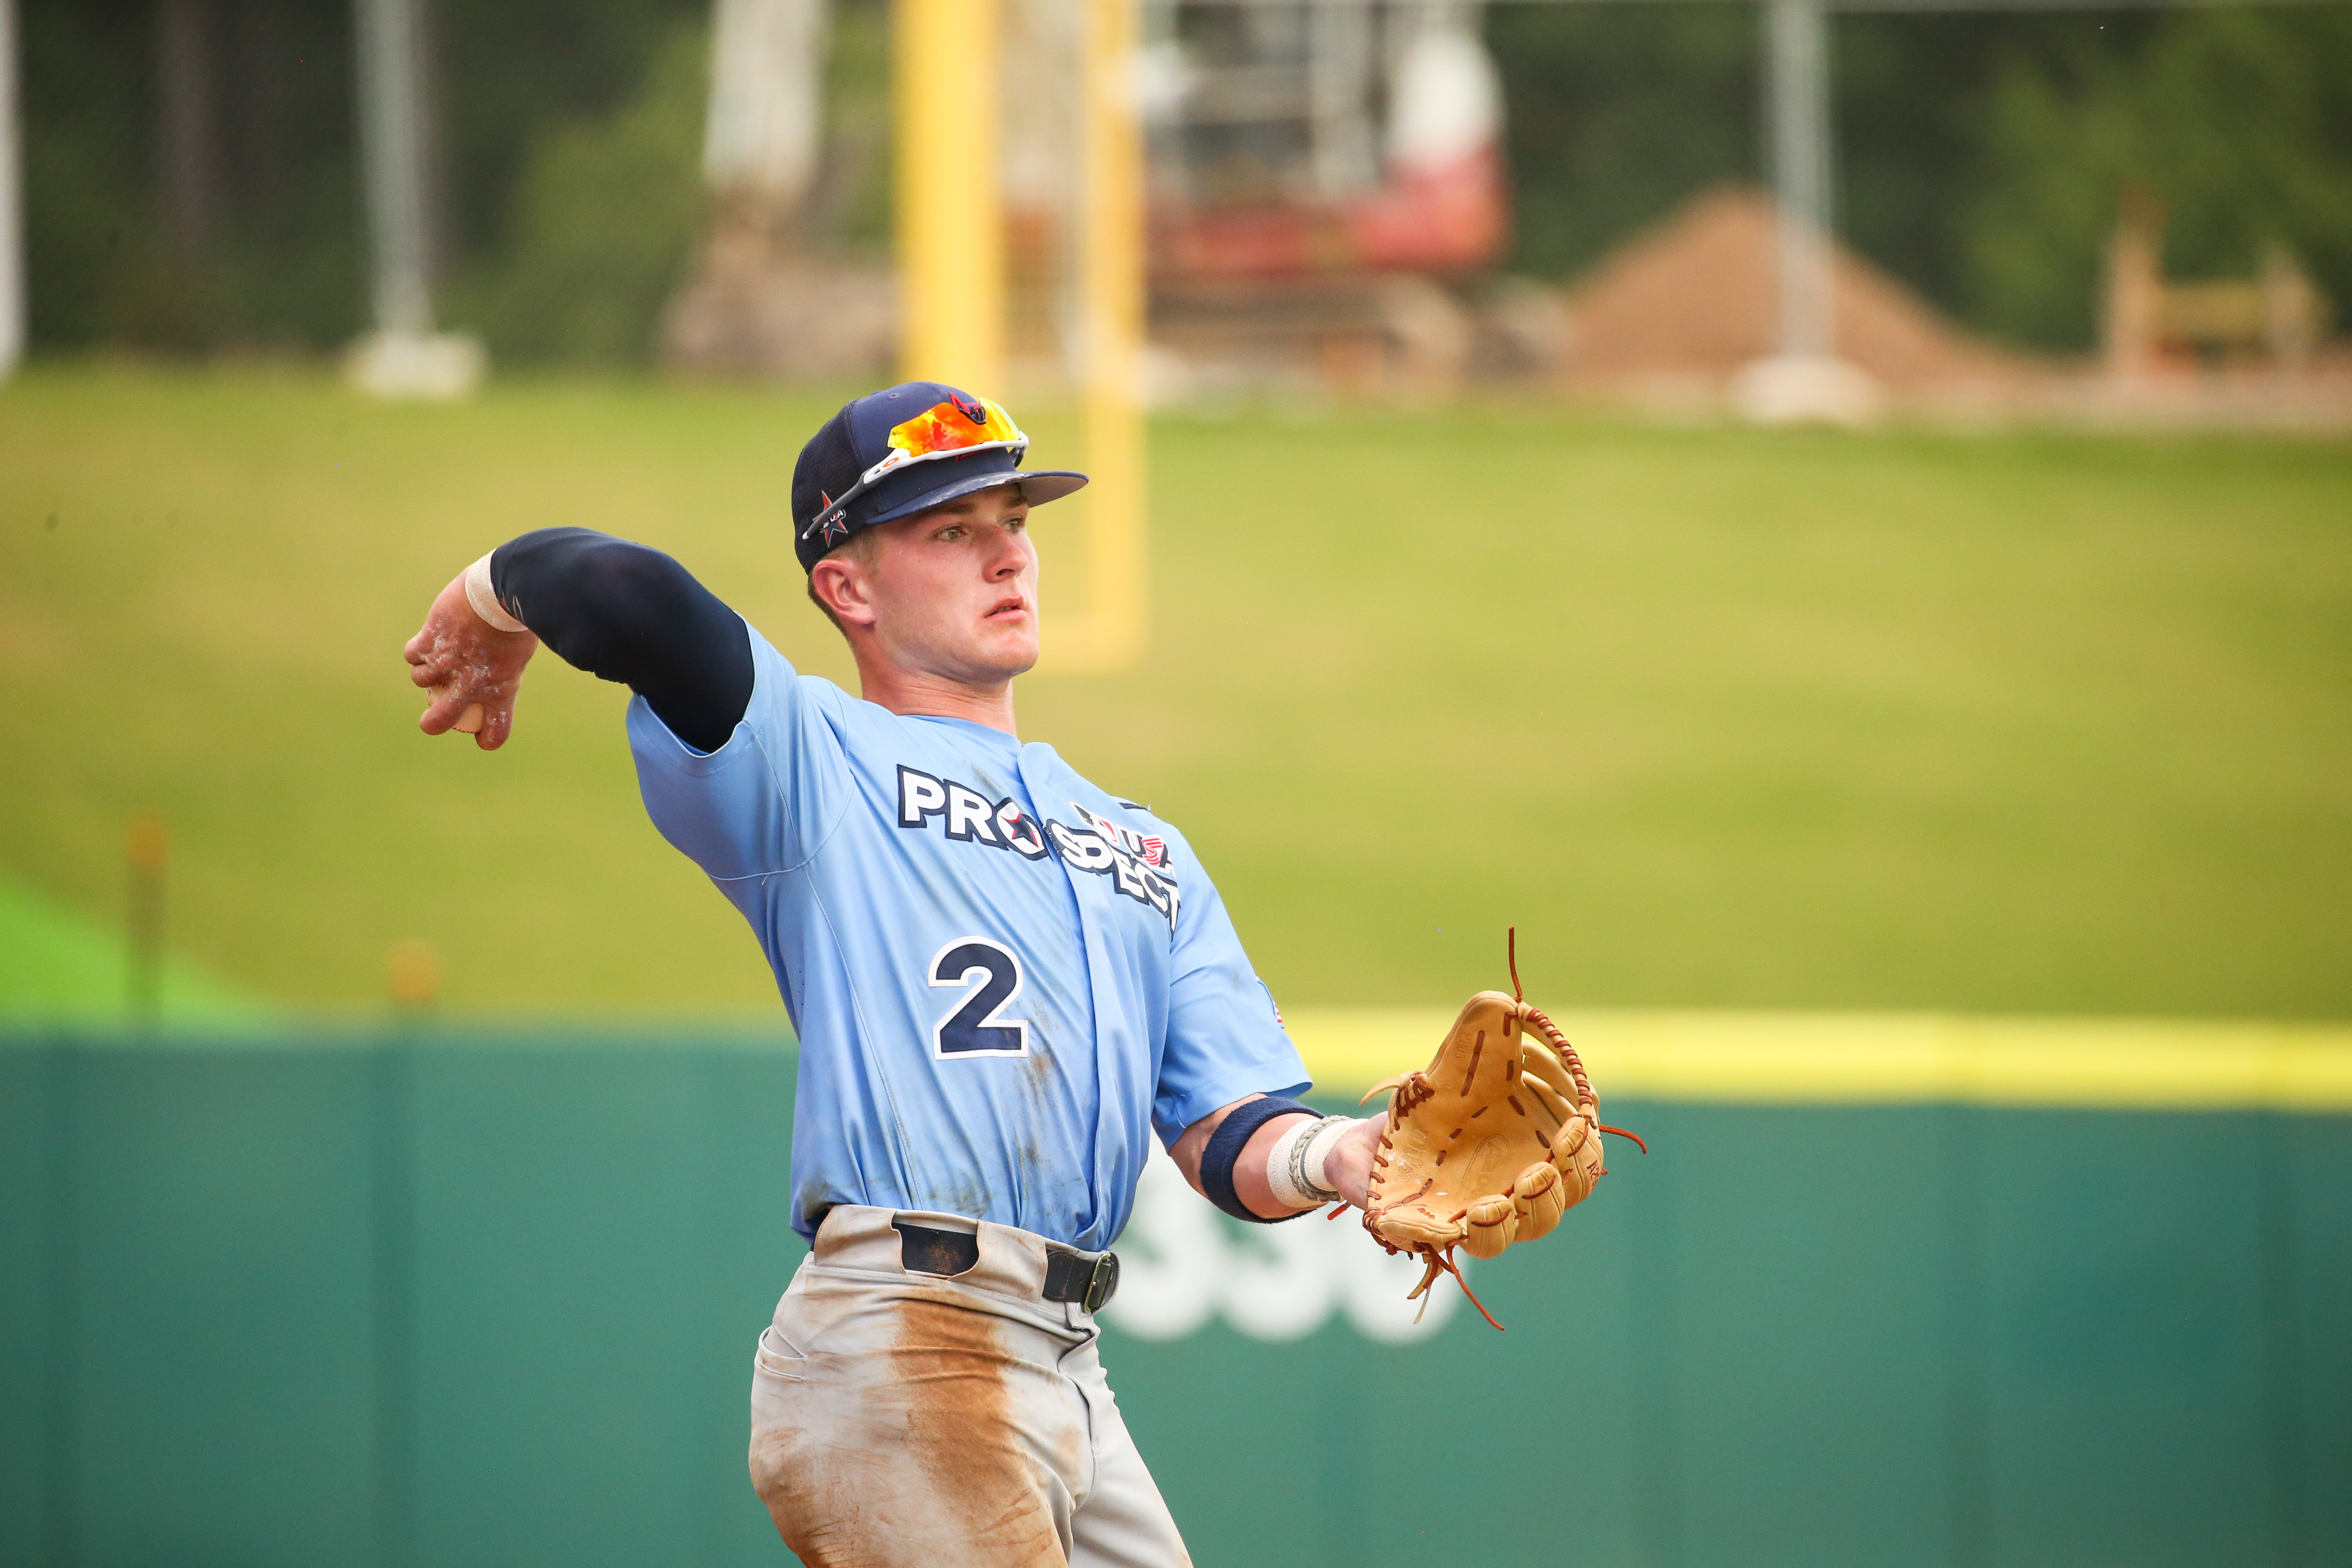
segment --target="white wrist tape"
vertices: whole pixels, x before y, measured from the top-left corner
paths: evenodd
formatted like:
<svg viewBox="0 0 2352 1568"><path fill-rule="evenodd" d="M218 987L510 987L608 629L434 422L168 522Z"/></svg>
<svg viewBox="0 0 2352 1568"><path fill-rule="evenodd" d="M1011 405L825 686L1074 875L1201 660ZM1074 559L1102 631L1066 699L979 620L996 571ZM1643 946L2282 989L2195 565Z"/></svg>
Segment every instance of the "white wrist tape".
<svg viewBox="0 0 2352 1568"><path fill-rule="evenodd" d="M529 629L522 622L509 614L499 600L492 583L490 566L492 552L483 556L468 567L463 576L464 591L469 605L479 618L501 632L519 633Z"/></svg>
<svg viewBox="0 0 2352 1568"><path fill-rule="evenodd" d="M1266 1175L1274 1197L1287 1207L1301 1208L1340 1201L1341 1194L1330 1184L1325 1167L1329 1153L1360 1119L1331 1115L1311 1122L1298 1122L1280 1136L1269 1152Z"/></svg>

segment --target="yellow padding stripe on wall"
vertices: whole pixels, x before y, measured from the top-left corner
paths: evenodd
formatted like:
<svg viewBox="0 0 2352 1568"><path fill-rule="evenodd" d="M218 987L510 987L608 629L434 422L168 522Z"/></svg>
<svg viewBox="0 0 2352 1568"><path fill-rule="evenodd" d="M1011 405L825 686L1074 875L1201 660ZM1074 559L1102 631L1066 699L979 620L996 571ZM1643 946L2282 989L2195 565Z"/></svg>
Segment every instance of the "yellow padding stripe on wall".
<svg viewBox="0 0 2352 1568"><path fill-rule="evenodd" d="M2352 1026L2220 1021L2010 1018L1936 1015L1580 1010L1554 1016L1581 1056L1604 1104L1615 1097L1739 1103L1958 1103L2102 1109L2352 1110ZM1454 1015L1420 1009L1298 1009L1286 1022L1320 1088L1353 1093L1392 1073L1426 1064Z"/></svg>

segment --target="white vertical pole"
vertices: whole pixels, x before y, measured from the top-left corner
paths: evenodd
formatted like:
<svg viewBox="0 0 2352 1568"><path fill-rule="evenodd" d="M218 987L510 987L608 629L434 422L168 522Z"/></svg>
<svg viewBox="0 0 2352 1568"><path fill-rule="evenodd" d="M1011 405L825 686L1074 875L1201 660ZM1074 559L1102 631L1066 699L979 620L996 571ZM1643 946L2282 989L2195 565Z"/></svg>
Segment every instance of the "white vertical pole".
<svg viewBox="0 0 2352 1568"><path fill-rule="evenodd" d="M1780 355L1793 359L1828 356L1832 345L1831 158L1827 20L1822 0L1767 0L1767 99L1770 127L1770 163L1778 208L1778 260L1780 307Z"/></svg>
<svg viewBox="0 0 2352 1568"><path fill-rule="evenodd" d="M1358 194L1377 182L1379 174L1367 93L1370 73L1372 15L1369 5L1351 0L1324 0L1309 5L1307 76L1311 166L1317 195L1331 201ZM1424 24L1431 7L1423 6Z"/></svg>
<svg viewBox="0 0 2352 1568"><path fill-rule="evenodd" d="M20 114L17 92L18 77L16 0L0 0L0 381L12 374L23 355L26 332Z"/></svg>
<svg viewBox="0 0 2352 1568"><path fill-rule="evenodd" d="M423 337L432 332L423 111L422 37L416 0L356 0L361 142L373 268L373 308L377 331L389 336Z"/></svg>
<svg viewBox="0 0 2352 1568"><path fill-rule="evenodd" d="M787 214L806 192L817 169L822 146L823 73L829 19L829 0L717 0L713 27L710 97L706 118L704 172L708 184L719 191L749 190L769 204L777 215Z"/></svg>

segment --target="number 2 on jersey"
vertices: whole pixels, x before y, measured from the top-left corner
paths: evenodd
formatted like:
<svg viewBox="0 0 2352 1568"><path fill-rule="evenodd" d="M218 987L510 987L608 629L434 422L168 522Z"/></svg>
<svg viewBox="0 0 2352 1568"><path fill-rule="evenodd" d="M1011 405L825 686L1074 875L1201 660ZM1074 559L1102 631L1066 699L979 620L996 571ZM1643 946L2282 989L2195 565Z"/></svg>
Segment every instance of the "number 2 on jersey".
<svg viewBox="0 0 2352 1568"><path fill-rule="evenodd" d="M981 981L958 1005L939 1019L933 1029L934 1053L937 1058L970 1056L1025 1056L1027 1052L1026 1021L1000 1016L1018 993L1023 976L1017 958L1007 947L985 938L966 936L946 944L929 966L926 978L931 987L961 986L981 975Z"/></svg>

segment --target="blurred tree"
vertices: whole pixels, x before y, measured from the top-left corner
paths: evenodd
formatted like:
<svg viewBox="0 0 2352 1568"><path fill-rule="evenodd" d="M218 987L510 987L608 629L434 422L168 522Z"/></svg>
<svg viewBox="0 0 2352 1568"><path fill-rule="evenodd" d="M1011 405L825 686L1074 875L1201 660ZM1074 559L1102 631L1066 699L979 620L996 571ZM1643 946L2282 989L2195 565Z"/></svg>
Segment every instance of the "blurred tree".
<svg viewBox="0 0 2352 1568"><path fill-rule="evenodd" d="M2352 318L2352 11L2335 5L2139 14L1843 15L1833 33L1843 236L1965 320L2031 344L2087 346L2095 313L2098 258L2125 180L2142 177L2169 205L2168 259L2175 271L2241 270L2273 238L2298 250L2344 320ZM188 350L226 345L340 346L363 316L349 0L22 0L30 322L37 349L114 342ZM627 360L644 353L660 297L683 258L699 195L699 44L710 0L434 0L451 311L513 359ZM1553 278L1576 271L1707 183L1758 177L1756 7L1740 0L1679 5L1494 5L1486 26L1506 81L1518 269ZM809 205L816 226L859 247L887 237L887 27L877 0L837 5L826 161ZM171 86L173 61L190 58L211 73ZM203 233L194 264L171 235ZM173 212L205 214L190 227L166 224Z"/></svg>
<svg viewBox="0 0 2352 1568"><path fill-rule="evenodd" d="M1676 5L1497 5L1487 10L1486 37L1504 79L1507 150L1516 204L1513 266L1530 274L1556 277L1583 269L1637 228L1658 219L1697 188L1727 179L1759 179L1757 17L1751 3Z"/></svg>
<svg viewBox="0 0 2352 1568"><path fill-rule="evenodd" d="M1982 161L1958 248L1969 314L1989 327L2028 342L2083 347L2094 338L2100 261L2126 182L2144 183L2167 207L2166 267L2175 276L2252 275L2267 242L2294 249L2343 320L2352 300L2352 10L2319 8L2190 11L2160 16L2119 47L2084 47L2003 59L1981 115Z"/></svg>
<svg viewBox="0 0 2352 1568"><path fill-rule="evenodd" d="M21 0L23 109L26 132L28 300L33 343L44 349L110 342L184 351L227 342L331 344L355 330L361 308L348 4L326 0L155 0L147 5L87 5L69 0Z"/></svg>
<svg viewBox="0 0 2352 1568"><path fill-rule="evenodd" d="M123 282L152 247L152 216L146 208L148 180L142 164L143 117L132 107L143 101L152 68L146 18L123 7L88 11L65 0L21 0L20 32L28 325L33 345L88 342L113 334L121 326L114 306Z"/></svg>
<svg viewBox="0 0 2352 1568"><path fill-rule="evenodd" d="M508 243L521 216L517 202L526 171L551 131L614 116L643 91L654 64L682 28L707 25L712 0L435 0L436 63L453 242L460 258L478 258Z"/></svg>
<svg viewBox="0 0 2352 1568"><path fill-rule="evenodd" d="M219 175L216 140L214 16L210 0L160 0L156 9L156 71L159 89L155 120L157 157L163 228L173 252L192 265L202 264L216 226Z"/></svg>
<svg viewBox="0 0 2352 1568"><path fill-rule="evenodd" d="M614 364L642 362L650 354L656 317L687 261L702 195L698 174L709 62L709 35L698 23L675 26L658 47L637 91L607 115L562 120L541 127L529 147L510 200L511 216L504 240L449 297L446 310L451 321L482 332L498 360Z"/></svg>
<svg viewBox="0 0 2352 1568"><path fill-rule="evenodd" d="M1838 220L1842 237L1947 309L1982 328L1996 325L1982 314L1969 265L1987 178L1986 122L1997 84L2016 61L2071 60L2128 47L2153 19L2143 13L2109 11L2056 16L1949 13L1846 15L1835 21L1836 117L1839 159ZM2007 334L2042 346L2069 343L2065 337L2017 332ZM2095 303L2086 295L2080 309L2090 312Z"/></svg>
<svg viewBox="0 0 2352 1568"><path fill-rule="evenodd" d="M229 345L336 348L360 329L365 310L350 0L146 0L95 6L79 0L21 0L30 325L37 349L113 342L180 351ZM555 127L614 114L641 89L666 41L707 15L708 0L435 0L436 89L447 261L462 273L511 243L519 180L534 146ZM176 168L206 145L212 196L200 263L184 264L167 215L186 210ZM211 72L195 85L170 75L194 58Z"/></svg>
<svg viewBox="0 0 2352 1568"><path fill-rule="evenodd" d="M2095 335L2100 258L2125 181L2141 178L2163 195L2173 215L2167 252L2177 271L2250 271L2263 242L2279 239L2298 250L2342 318L2352 317L2352 10L2288 6L2150 13L1844 15L1835 20L1832 54L1838 160L1837 218L1842 238L1977 326L2041 348L2086 348ZM1541 276L1570 275L1707 183L1759 177L1755 92L1759 26L1752 5L1496 5L1488 12L1488 34L1505 74L1517 227L1513 265Z"/></svg>

